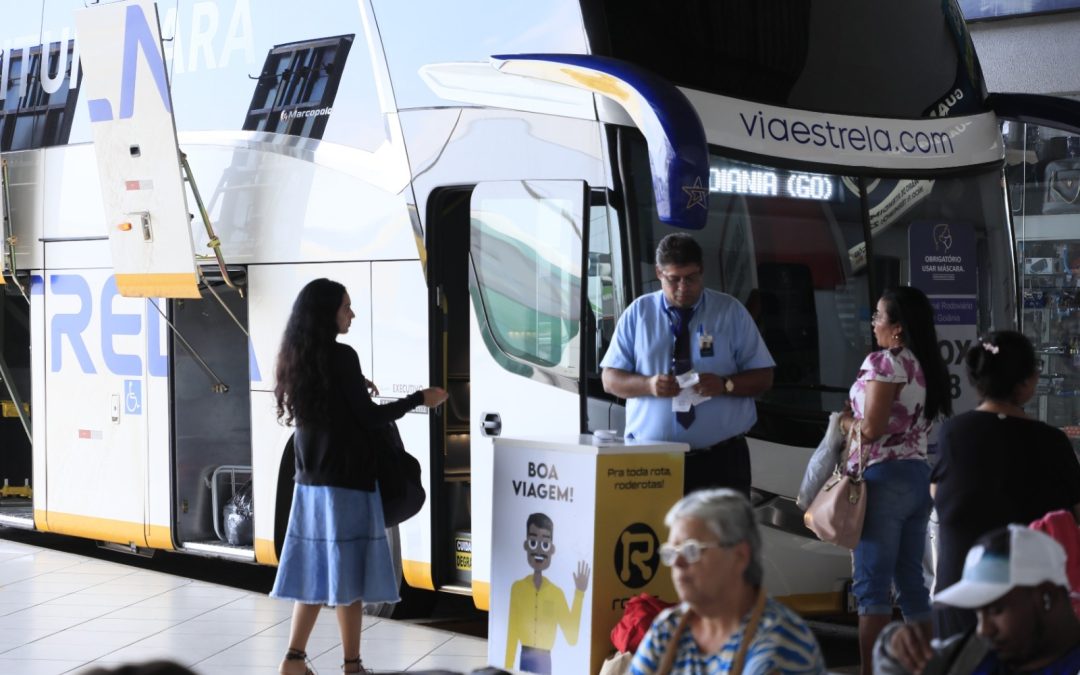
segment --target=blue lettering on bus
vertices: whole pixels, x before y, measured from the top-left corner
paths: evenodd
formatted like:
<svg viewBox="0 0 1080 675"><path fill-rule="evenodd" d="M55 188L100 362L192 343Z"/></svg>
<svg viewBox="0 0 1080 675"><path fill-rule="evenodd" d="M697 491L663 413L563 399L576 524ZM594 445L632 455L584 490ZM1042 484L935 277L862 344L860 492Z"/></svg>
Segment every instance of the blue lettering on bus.
<svg viewBox="0 0 1080 675"><path fill-rule="evenodd" d="M125 314L113 312L113 300L118 294L115 278L110 276L102 288L101 301L101 352L107 369L114 374L125 376L136 376L142 374L142 363L138 355L118 354L114 348L114 336L119 335L138 336L141 332L141 317L137 314Z"/></svg>
<svg viewBox="0 0 1080 675"><path fill-rule="evenodd" d="M62 358L61 335L67 336L81 368L84 373L97 373L82 338L82 333L89 325L91 317L92 303L89 286L84 278L73 275L51 275L50 280L51 293L77 296L80 301L80 310L73 314L57 314L53 316L51 324L51 339L53 346L51 368L52 372L60 372Z"/></svg>
<svg viewBox="0 0 1080 675"><path fill-rule="evenodd" d="M79 298L78 312L54 314L51 321L51 372L61 372L64 352L60 339L65 335L83 373L96 375L97 371L83 338L83 333L93 319L93 297L87 280L80 275L58 274L49 276L50 294L73 295ZM106 370L115 375L137 377L143 375L143 363L140 355L119 353L116 349L114 340L119 336L138 336L142 334L143 314L116 312L114 302L119 295L114 276L110 276L103 285L100 296L100 343L102 359ZM146 371L150 377L164 377L168 375L168 359L162 345L163 320L157 306L157 300L147 299L144 304L146 332ZM261 382L261 375L253 345L249 339L248 344L250 382ZM42 294L44 285L43 279L36 275L31 278L31 294Z"/></svg>
<svg viewBox="0 0 1080 675"><path fill-rule="evenodd" d="M168 365L167 356L161 351L161 316L154 300L146 299L148 353L147 351L147 366L148 374L153 377L165 377L168 372Z"/></svg>
<svg viewBox="0 0 1080 675"><path fill-rule="evenodd" d="M119 119L129 119L134 113L136 76L139 52L142 52L153 78L162 103L167 112L172 112L168 93L165 67L158 43L155 41L145 14L140 5L129 5L126 9ZM112 103L107 99L95 99L87 101L91 122L109 121L113 119Z"/></svg>

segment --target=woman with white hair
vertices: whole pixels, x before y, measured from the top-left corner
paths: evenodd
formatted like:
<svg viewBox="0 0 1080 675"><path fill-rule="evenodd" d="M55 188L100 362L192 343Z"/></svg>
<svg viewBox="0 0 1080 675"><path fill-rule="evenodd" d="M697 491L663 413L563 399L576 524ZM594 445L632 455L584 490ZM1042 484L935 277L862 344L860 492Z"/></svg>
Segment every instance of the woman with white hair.
<svg viewBox="0 0 1080 675"><path fill-rule="evenodd" d="M743 494L728 488L693 492L674 505L665 518L670 537L660 550L661 561L672 569L672 578L681 603L660 613L637 650L630 669L634 675L688 675L704 673L771 675L775 673L824 674L823 656L813 634L797 614L767 596L762 584L761 537L750 503Z"/></svg>

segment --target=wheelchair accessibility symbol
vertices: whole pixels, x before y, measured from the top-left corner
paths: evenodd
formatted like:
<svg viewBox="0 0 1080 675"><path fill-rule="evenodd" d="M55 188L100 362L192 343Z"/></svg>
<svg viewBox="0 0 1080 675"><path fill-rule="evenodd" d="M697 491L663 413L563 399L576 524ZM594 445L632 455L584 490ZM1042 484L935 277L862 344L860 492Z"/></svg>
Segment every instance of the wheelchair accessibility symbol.
<svg viewBox="0 0 1080 675"><path fill-rule="evenodd" d="M142 409L141 380L124 380L124 398L123 402L125 413L133 415L141 415Z"/></svg>

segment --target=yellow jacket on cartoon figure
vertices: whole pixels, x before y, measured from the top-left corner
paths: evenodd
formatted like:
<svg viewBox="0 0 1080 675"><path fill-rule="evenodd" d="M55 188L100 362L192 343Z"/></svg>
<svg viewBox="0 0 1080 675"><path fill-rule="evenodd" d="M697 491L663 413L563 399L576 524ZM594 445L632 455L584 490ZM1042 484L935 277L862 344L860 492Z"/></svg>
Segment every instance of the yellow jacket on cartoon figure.
<svg viewBox="0 0 1080 675"><path fill-rule="evenodd" d="M575 589L572 608L568 608L563 591L543 576L540 588L536 588L532 573L526 577L515 582L511 587L505 668L512 669L518 645L550 651L554 644L557 626L561 628L568 644L575 645L577 641L584 597L584 592Z"/></svg>

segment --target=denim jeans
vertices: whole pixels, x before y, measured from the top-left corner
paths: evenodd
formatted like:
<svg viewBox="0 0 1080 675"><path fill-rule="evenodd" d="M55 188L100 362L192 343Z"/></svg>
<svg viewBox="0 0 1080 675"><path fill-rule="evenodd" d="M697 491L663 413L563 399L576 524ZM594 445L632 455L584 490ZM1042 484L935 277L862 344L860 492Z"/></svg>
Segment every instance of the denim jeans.
<svg viewBox="0 0 1080 675"><path fill-rule="evenodd" d="M899 604L907 622L927 621L930 617L929 592L924 581L922 561L924 553L929 514L933 503L929 494L929 466L924 460L887 460L869 467L864 474L868 497L862 534L853 556L853 591L858 601L859 615L879 615L892 613L891 590L895 582Z"/></svg>

